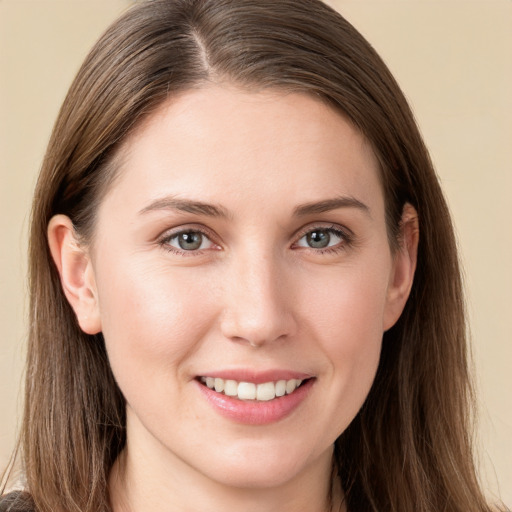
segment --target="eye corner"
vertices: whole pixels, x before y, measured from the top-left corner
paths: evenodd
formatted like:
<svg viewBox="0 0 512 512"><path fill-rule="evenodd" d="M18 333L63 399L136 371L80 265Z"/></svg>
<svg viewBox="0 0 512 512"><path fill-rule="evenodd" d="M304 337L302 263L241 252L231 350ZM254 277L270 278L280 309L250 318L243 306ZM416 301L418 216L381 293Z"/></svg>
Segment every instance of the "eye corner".
<svg viewBox="0 0 512 512"><path fill-rule="evenodd" d="M187 226L181 226L171 229L165 231L157 240L158 245L168 252L184 257L204 255L207 251L218 251L223 249L216 239L217 237L208 230L201 226L189 225Z"/></svg>
<svg viewBox="0 0 512 512"><path fill-rule="evenodd" d="M317 254L334 253L346 250L352 245L354 236L351 230L332 223L324 223L320 224L310 224L302 228L298 233L291 247L293 249L310 251Z"/></svg>

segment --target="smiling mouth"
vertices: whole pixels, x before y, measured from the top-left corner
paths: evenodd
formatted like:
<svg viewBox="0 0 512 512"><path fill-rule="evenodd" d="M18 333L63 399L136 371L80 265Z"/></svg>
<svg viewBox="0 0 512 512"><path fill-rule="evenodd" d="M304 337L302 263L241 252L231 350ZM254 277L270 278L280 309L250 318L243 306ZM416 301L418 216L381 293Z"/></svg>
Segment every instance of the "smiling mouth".
<svg viewBox="0 0 512 512"><path fill-rule="evenodd" d="M250 382L239 382L234 380L202 376L198 378L201 383L210 389L220 394L241 400L266 401L270 401L283 396L293 394L293 392L309 379L302 380L294 379L273 381L257 384Z"/></svg>

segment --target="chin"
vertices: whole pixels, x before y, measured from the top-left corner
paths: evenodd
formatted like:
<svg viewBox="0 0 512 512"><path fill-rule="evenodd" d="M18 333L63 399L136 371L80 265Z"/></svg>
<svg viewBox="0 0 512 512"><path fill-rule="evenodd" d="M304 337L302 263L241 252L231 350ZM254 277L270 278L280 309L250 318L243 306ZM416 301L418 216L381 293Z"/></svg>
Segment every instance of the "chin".
<svg viewBox="0 0 512 512"><path fill-rule="evenodd" d="M212 473L208 476L212 479L225 486L242 489L257 489L261 490L266 489L274 489L284 486L291 481L297 476L297 472L296 468L291 469L277 464L273 466L255 464L247 462L243 468L236 467L229 470Z"/></svg>
<svg viewBox="0 0 512 512"><path fill-rule="evenodd" d="M263 447L260 440L254 440L253 446L247 447L234 447L226 452L221 456L209 459L217 462L213 465L209 464L206 470L207 477L227 486L244 489L252 488L257 489L269 489L281 487L295 479L311 465L321 463L331 466L332 450L328 449L320 456L315 457L311 454L302 454L299 447L271 446Z"/></svg>

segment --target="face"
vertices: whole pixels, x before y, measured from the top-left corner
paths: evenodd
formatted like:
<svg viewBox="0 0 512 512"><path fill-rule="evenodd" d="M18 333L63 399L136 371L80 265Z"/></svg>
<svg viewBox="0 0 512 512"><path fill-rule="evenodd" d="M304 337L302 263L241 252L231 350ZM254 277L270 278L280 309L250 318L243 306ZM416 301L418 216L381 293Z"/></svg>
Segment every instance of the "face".
<svg viewBox="0 0 512 512"><path fill-rule="evenodd" d="M366 141L342 116L311 96L273 92L252 93L212 86L182 94L162 106L124 144L118 157L119 175L100 207L85 277L93 305L87 316L74 307L85 331L103 331L113 372L127 401L128 448L136 446L147 455L231 486L275 486L330 460L333 443L355 417L369 391L377 369L383 332L395 322L406 298L401 259L390 251L385 222L384 201L376 159Z"/></svg>

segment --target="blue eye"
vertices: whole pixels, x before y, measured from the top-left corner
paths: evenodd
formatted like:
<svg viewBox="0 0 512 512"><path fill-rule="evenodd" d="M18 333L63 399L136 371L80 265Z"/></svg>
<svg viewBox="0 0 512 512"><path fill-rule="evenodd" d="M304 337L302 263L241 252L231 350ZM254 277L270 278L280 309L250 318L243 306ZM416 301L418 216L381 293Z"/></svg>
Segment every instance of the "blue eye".
<svg viewBox="0 0 512 512"><path fill-rule="evenodd" d="M200 231L194 230L187 230L172 235L165 240L166 245L182 251L196 251L211 248L214 244L205 234Z"/></svg>
<svg viewBox="0 0 512 512"><path fill-rule="evenodd" d="M301 247L305 247L313 249L324 249L337 246L342 243L347 241L345 235L340 231L333 228L316 228L309 231L298 240L297 246Z"/></svg>

